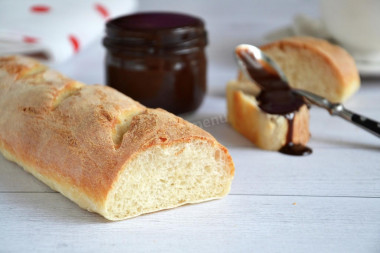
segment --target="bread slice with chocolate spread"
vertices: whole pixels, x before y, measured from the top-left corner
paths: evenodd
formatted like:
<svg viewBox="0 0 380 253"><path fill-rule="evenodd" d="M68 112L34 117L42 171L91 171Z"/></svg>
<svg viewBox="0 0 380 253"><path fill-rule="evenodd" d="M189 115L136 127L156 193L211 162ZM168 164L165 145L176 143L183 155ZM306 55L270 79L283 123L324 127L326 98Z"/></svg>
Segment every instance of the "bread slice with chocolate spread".
<svg viewBox="0 0 380 253"><path fill-rule="evenodd" d="M360 85L360 78L353 59L345 50L326 41L307 37L291 37L265 45L260 48L276 62L285 73L291 87L308 90L325 97L334 102L344 101L357 91ZM272 114L264 111L260 107L260 103L257 99L261 91L257 84L249 80L240 72L237 79L229 82L226 89L227 103L227 114L228 120L232 127L254 143L257 147L267 150L280 150L289 145L306 145L310 137L309 128L309 112L306 105L287 115Z"/></svg>

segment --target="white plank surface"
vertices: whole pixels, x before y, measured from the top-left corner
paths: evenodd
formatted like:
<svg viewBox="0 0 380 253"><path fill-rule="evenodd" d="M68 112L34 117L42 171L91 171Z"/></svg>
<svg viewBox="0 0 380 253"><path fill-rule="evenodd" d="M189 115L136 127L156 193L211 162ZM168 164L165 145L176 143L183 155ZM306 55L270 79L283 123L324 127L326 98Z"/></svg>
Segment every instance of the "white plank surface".
<svg viewBox="0 0 380 253"><path fill-rule="evenodd" d="M27 194L11 193L1 193L0 198L0 219L2 226L7 228L6 235L0 238L3 251L68 251L72 252L87 251L118 251L147 252L152 250L160 252L172 251L177 252L378 252L380 248L378 242L380 231L380 199L363 198L309 197L291 197L236 195L231 195L222 200L208 202L142 216L138 218L122 222L107 222L96 214L91 214L81 209L58 193L31 193Z"/></svg>
<svg viewBox="0 0 380 253"><path fill-rule="evenodd" d="M226 106L224 96L225 83L236 76L236 69L231 50L239 43L261 43L265 33L290 23L294 14L302 12L314 17L318 17L318 1L296 0L244 1L218 0L181 2L181 7L175 0L140 0L140 10L169 10L185 12L200 16L205 19L211 41L208 48L209 64L209 93L201 108L195 114L183 116L188 120L202 126L229 148L236 166L236 174L230 195L223 199L142 216L134 219L118 222L108 222L99 216L83 210L61 195L53 191L13 163L6 161L0 154L0 252L87 252L91 251L100 252L267 252L380 252L380 143L378 139L338 118L332 118L325 111L315 108L311 109L311 128L312 138L309 144L313 149L313 155L306 157L292 157L273 152L259 150L232 129L225 121ZM102 83L104 78L103 65L104 52L100 39L68 62L52 66L67 75L86 83ZM361 90L345 104L350 109L380 120L380 79L363 80Z"/></svg>

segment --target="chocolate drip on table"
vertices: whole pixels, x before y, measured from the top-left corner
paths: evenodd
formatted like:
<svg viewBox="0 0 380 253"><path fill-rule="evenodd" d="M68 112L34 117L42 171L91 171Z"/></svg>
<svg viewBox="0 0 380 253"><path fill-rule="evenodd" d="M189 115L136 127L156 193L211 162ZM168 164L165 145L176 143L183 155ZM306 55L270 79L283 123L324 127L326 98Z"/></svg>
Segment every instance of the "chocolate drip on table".
<svg viewBox="0 0 380 253"><path fill-rule="evenodd" d="M294 120L295 112L301 108L305 103L303 99L300 95L293 93L289 85L280 78L275 71L271 71L270 67L268 66L269 69L264 68L262 64L258 61L253 62L247 59L256 58L244 49L237 52L245 64L247 71L252 79L258 84L261 89L261 91L257 97L260 109L267 113L283 115L287 119L288 125L288 130L285 145L278 151L285 154L299 156L308 155L312 153L311 149L301 144L296 144L292 142L294 129ZM257 63L257 66L252 65Z"/></svg>

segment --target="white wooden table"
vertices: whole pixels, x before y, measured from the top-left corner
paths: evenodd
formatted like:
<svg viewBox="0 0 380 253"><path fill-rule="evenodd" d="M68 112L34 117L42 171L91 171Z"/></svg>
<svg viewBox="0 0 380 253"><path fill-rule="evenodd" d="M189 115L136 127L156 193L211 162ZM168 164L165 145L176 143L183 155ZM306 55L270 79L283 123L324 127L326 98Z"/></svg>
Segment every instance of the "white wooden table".
<svg viewBox="0 0 380 253"><path fill-rule="evenodd" d="M140 10L175 10L199 15L205 19L210 37L209 54L209 93L200 110L185 118L201 125L229 148L236 166L236 174L230 194L223 199L155 213L120 222L108 222L98 215L83 210L60 194L53 191L17 166L0 156L0 252L58 251L69 252L111 252L115 251L142 252L367 252L380 252L380 140L338 118L332 118L325 111L311 108L311 128L312 138L309 144L313 149L313 155L306 157L295 157L259 150L233 130L225 121L226 106L224 96L225 83L236 76L236 68L232 56L232 49L239 43L261 43L264 34L291 21L293 14L302 12L314 17L318 16L317 1L298 0L280 1L256 1L252 0L236 1L188 1L184 3L172 0L159 1L140 0ZM103 50L99 40L68 62L53 66L69 76L87 83L102 83L104 79L103 66ZM360 91L346 103L347 107L370 117L380 120L380 79L364 80ZM207 123L212 117L214 124Z"/></svg>

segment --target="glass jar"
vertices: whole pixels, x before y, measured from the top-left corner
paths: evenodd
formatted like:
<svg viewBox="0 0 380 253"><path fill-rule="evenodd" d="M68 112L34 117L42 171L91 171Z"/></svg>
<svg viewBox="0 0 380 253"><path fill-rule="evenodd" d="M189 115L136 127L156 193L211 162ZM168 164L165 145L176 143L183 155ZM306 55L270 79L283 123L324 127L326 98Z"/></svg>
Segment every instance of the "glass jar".
<svg viewBox="0 0 380 253"><path fill-rule="evenodd" d="M183 14L163 12L148 12L124 16L111 20L106 25L106 36L102 42L107 49L106 60L106 84L115 88L130 97L149 107L159 107L176 114L191 112L197 109L203 100L206 90L206 68L207 62L204 48L207 44L207 34L202 20L196 17Z"/></svg>

